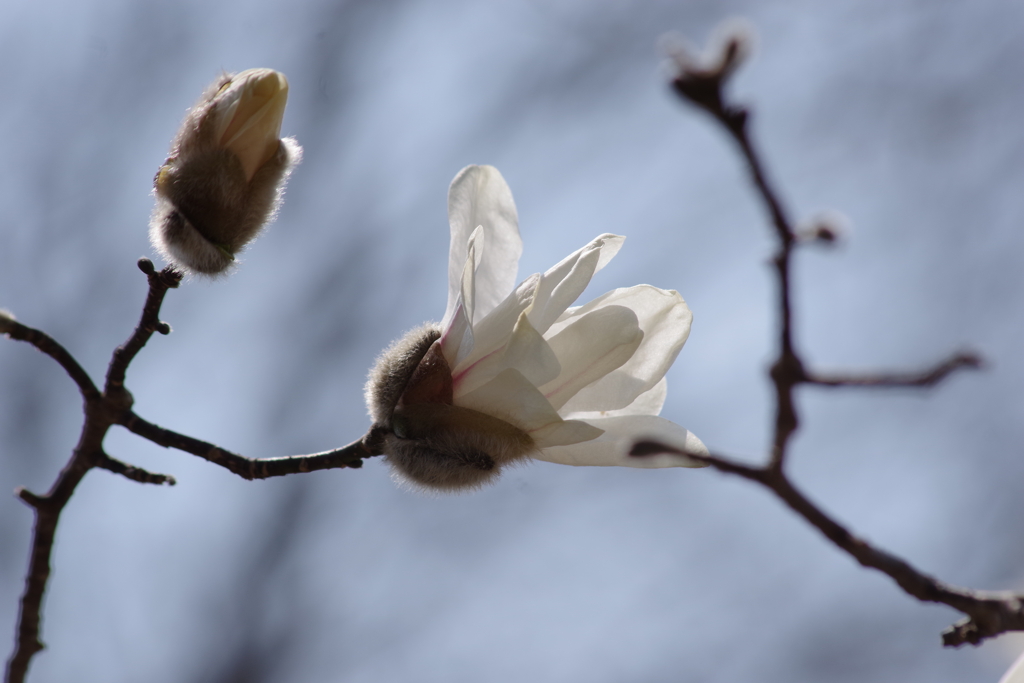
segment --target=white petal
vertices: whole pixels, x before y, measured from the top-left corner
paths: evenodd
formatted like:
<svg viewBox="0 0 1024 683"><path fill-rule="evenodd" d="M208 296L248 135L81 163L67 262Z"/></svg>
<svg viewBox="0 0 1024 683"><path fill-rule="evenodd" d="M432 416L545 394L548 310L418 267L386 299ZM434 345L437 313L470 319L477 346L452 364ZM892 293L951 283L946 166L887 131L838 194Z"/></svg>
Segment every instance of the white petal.
<svg viewBox="0 0 1024 683"><path fill-rule="evenodd" d="M453 367L471 353L474 343L472 327L471 323L476 305L475 279L475 270L478 259L477 255L482 251L485 238L482 227L477 227L472 233L467 244L467 254L460 281L459 293L455 301L455 307L447 312L441 324L442 332L442 350L449 367Z"/></svg>
<svg viewBox="0 0 1024 683"><path fill-rule="evenodd" d="M578 420L568 420L551 424L530 433L538 449L559 446L566 446L592 440L599 437L603 434L602 430L586 422Z"/></svg>
<svg viewBox="0 0 1024 683"><path fill-rule="evenodd" d="M588 423L605 431L603 435L594 440L572 445L548 447L533 455L535 459L562 464L584 466L625 466L643 468L682 467L701 467L705 465L684 456L670 454L636 457L627 454L637 440L652 439L695 453L704 454L708 452L702 442L689 431L663 418L651 416L621 416L591 419Z"/></svg>
<svg viewBox="0 0 1024 683"><path fill-rule="evenodd" d="M563 421L545 397L516 369L505 369L493 379L477 389L454 400L454 405L467 408L493 416L510 423L522 430L529 433Z"/></svg>
<svg viewBox="0 0 1024 683"><path fill-rule="evenodd" d="M560 408L561 414L606 412L625 408L663 378L678 354L689 334L693 314L676 291L663 290L647 285L633 287L614 290L585 305L568 311L553 325L549 334L573 323L581 316L610 305L626 306L636 313L644 336L643 341L630 359L620 367L599 380L581 390Z"/></svg>
<svg viewBox="0 0 1024 683"><path fill-rule="evenodd" d="M1024 683L1024 653L1011 666L999 681L999 683Z"/></svg>
<svg viewBox="0 0 1024 683"><path fill-rule="evenodd" d="M503 349L522 311L529 310L530 323L543 335L549 326L585 289L594 273L603 268L619 250L625 238L608 234L596 238L542 275L536 274L530 276L496 307L481 319L479 315L473 317L473 331L475 342L473 353L462 360L459 367L453 366L453 372L458 374L482 359Z"/></svg>
<svg viewBox="0 0 1024 683"><path fill-rule="evenodd" d="M474 345L473 335L461 296L456 302L456 308L447 323L442 325L442 335L440 339L442 353L450 368L454 366L459 358L463 358L472 351Z"/></svg>
<svg viewBox="0 0 1024 683"><path fill-rule="evenodd" d="M619 250L625 238L610 234L603 234L575 252L545 273L538 282L529 311L530 321L541 334L545 334L549 328L558 318L583 292L596 272L605 266Z"/></svg>
<svg viewBox="0 0 1024 683"><path fill-rule="evenodd" d="M515 284L522 243L519 233L517 214L510 189L498 170L491 166L467 166L455 177L449 189L448 206L451 237L449 260L449 292L446 318L454 311L461 286L463 269L466 262L470 237L477 226L482 226L485 236L482 252L477 254L475 273L476 302L471 318L473 324L488 313L511 292Z"/></svg>
<svg viewBox="0 0 1024 683"><path fill-rule="evenodd" d="M456 397L469 393L492 379L503 370L510 368L517 369L533 386L539 386L558 377L561 370L559 362L547 342L531 325L525 313L521 313L517 322L503 349L499 352L490 354L462 370L453 373L453 389Z"/></svg>
<svg viewBox="0 0 1024 683"><path fill-rule="evenodd" d="M565 419L590 420L600 417L606 417L632 415L649 415L656 416L660 414L667 395L667 380L663 378L650 389L642 393L631 403L623 408L605 411L588 411L572 412L565 409L575 401L579 394L568 402L559 412ZM589 391L591 385L580 392Z"/></svg>
<svg viewBox="0 0 1024 683"><path fill-rule="evenodd" d="M539 389L556 409L561 408L567 401L584 387L598 380L628 361L641 344L644 335L639 327L636 314L628 308L620 306L605 306L579 317L547 341L561 364L561 374L555 379Z"/></svg>
<svg viewBox="0 0 1024 683"><path fill-rule="evenodd" d="M453 374L457 375L467 370L474 364L490 356L503 350L518 321L521 314L532 302L536 286L541 276L537 274L531 276L521 284L493 310L473 327L475 345L471 354L462 360L458 366L452 366Z"/></svg>

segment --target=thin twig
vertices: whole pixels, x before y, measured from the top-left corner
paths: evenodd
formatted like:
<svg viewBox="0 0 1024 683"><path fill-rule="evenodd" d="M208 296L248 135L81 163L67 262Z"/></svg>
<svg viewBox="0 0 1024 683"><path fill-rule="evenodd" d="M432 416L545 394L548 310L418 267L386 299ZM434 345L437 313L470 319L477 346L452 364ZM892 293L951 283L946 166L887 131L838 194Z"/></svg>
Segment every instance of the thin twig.
<svg viewBox="0 0 1024 683"><path fill-rule="evenodd" d="M24 325L9 318L4 320L3 328L0 332L4 333L12 339L29 343L58 362L79 388L84 400L88 401L99 398L100 393L88 374L71 354L60 344L44 332Z"/></svg>
<svg viewBox="0 0 1024 683"><path fill-rule="evenodd" d="M127 464L103 454L96 466L121 475L136 482L159 485L166 484L173 486L177 483L173 476L156 473L151 473L141 468Z"/></svg>
<svg viewBox="0 0 1024 683"><path fill-rule="evenodd" d="M672 87L686 100L707 112L730 133L745 159L753 183L767 207L779 243L774 262L778 280L779 354L769 373L776 389L776 420L770 457L767 466L747 465L722 456L693 454L653 440L635 443L630 455L642 457L662 452L681 454L706 463L725 473L739 476L763 485L859 563L887 574L908 594L920 600L945 604L967 615L967 619L949 628L943 635L944 645L976 644L989 637L1011 630L1024 630L1024 597L1006 592L982 592L954 587L923 573L901 559L858 538L816 506L791 483L784 470L788 442L800 423L793 397L795 387L802 384L836 387L932 387L958 369L980 367L980 357L963 352L924 372L865 375L833 375L807 371L793 344L790 267L793 249L800 244L748 134L749 111L730 103L724 95L724 85L745 52L742 35L729 36L720 55L713 58L711 67L701 66L685 55L677 59L679 70Z"/></svg>
<svg viewBox="0 0 1024 683"><path fill-rule="evenodd" d="M89 376L67 350L43 332L20 324L5 312L0 312L0 333L32 344L58 361L79 386L85 400L83 425L80 439L70 459L47 494L40 495L22 488L17 491L18 497L33 508L36 515L29 566L20 605L15 648L9 660L5 679L6 683L23 683L32 657L44 647L41 638L41 606L51 569L50 563L55 533L60 515L81 480L91 468L103 468L140 483L175 485L175 479L169 475L153 473L109 457L103 450L103 440L110 427L117 424L160 445L186 451L218 464L247 479L258 479L333 468L359 468L364 458L380 455L380 435L372 430L364 437L342 448L315 454L267 459L249 459L208 443L160 427L144 420L131 411L133 399L124 384L129 365L155 332L169 334L170 326L158 318L167 290L178 286L183 275L170 267L158 272L148 259L139 259L138 266L148 279L149 289L140 319L129 339L115 350L109 363L103 393L99 391Z"/></svg>
<svg viewBox="0 0 1024 683"><path fill-rule="evenodd" d="M178 287L183 276L181 272L169 267L157 272L150 259L140 258L137 264L139 268L148 278L149 290L139 322L130 338L115 350L107 371L105 386L105 391L109 396L124 388L124 381L128 366L150 338L154 332L169 333L170 327L159 320L159 312L168 289Z"/></svg>
<svg viewBox="0 0 1024 683"><path fill-rule="evenodd" d="M919 388L928 388L934 386L960 368L979 368L983 366L980 357L971 353L959 353L929 369L914 373L886 373L857 375L845 374L808 373L805 383L828 387L841 387L898 388L902 387Z"/></svg>
<svg viewBox="0 0 1024 683"><path fill-rule="evenodd" d="M146 331L149 319L157 316L164 293L173 275L155 279L152 273L146 273L150 278L150 292L143 317L128 343L115 352L108 373L107 391L101 394L90 377L65 348L45 334L5 317L3 332L15 339L29 342L58 361L79 387L84 399L84 418L79 440L70 458L47 493L39 495L20 488L17 495L33 508L36 516L25 586L20 603L15 648L8 662L5 683L23 683L33 656L44 647L41 638L41 607L51 570L50 563L56 529L61 514L85 474L94 467L123 468L121 473L138 481L160 477L105 457L102 448L103 441L117 414L130 405L130 396L123 386L124 373L128 364L152 333ZM140 269L147 270L140 261Z"/></svg>
<svg viewBox="0 0 1024 683"><path fill-rule="evenodd" d="M685 456L705 463L722 472L739 476L762 485L770 490L838 547L849 554L863 566L875 569L889 576L908 594L922 601L944 604L969 615L968 621L951 627L943 635L944 645L978 644L983 639L1010 630L1024 630L1024 604L1021 597L1010 592L976 591L950 585L922 572L900 558L856 536L822 510L794 486L784 472L766 467L751 466L720 455L694 453L655 441L642 441L634 445L630 455L642 457L659 453L671 453Z"/></svg>
<svg viewBox="0 0 1024 683"><path fill-rule="evenodd" d="M117 422L130 431L159 445L190 453L222 467L247 480L261 479L327 469L344 468L358 468L362 466L362 459L380 455L379 449L373 447L374 435L370 434L341 448L314 454L262 459L250 459L207 442L163 428L147 421L130 411L126 411Z"/></svg>

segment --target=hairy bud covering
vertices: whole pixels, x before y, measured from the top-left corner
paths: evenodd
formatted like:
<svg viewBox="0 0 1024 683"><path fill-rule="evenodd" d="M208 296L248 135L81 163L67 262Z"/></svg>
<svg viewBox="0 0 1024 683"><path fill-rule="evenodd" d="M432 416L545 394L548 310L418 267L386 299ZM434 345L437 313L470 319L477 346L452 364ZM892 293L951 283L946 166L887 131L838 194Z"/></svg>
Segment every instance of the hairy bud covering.
<svg viewBox="0 0 1024 683"><path fill-rule="evenodd" d="M480 486L496 478L504 465L526 458L536 446L530 436L507 421L471 409L452 405L452 376L439 346L440 330L429 324L411 331L384 351L371 371L366 387L366 401L375 425L386 430L382 449L397 478L415 486L442 491L452 491Z"/></svg>
<svg viewBox="0 0 1024 683"><path fill-rule="evenodd" d="M172 145L170 155L154 179L156 206L150 222L150 240L166 259L187 270L210 275L222 272L234 262L235 255L276 215L288 175L301 158L301 149L293 138L279 139L280 128L289 89L284 75L269 69L254 69L224 76L210 86L198 103L189 111Z"/></svg>

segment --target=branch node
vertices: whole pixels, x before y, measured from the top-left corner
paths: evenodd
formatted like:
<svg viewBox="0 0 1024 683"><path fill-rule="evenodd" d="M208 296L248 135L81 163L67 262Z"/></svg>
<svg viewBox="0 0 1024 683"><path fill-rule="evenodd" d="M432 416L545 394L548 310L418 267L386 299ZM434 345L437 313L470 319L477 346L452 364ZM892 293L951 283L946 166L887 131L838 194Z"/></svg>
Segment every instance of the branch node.
<svg viewBox="0 0 1024 683"><path fill-rule="evenodd" d="M167 322L161 321L155 325L155 331L165 336L170 334L172 330L171 326Z"/></svg>
<svg viewBox="0 0 1024 683"><path fill-rule="evenodd" d="M110 457L104 453L100 457L97 466L125 477L129 479L140 483L160 485L165 484L172 486L177 485L174 476L156 473L151 473L143 469L120 461Z"/></svg>
<svg viewBox="0 0 1024 683"><path fill-rule="evenodd" d="M24 487L18 486L13 493L24 502L32 507L36 509L40 509L46 506L48 499L33 493Z"/></svg>

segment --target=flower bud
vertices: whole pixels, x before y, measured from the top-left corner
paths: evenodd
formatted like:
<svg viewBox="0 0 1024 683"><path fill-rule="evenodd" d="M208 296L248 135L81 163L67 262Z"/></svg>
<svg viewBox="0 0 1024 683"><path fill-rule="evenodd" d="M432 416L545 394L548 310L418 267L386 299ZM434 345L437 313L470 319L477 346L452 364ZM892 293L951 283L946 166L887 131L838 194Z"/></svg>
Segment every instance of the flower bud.
<svg viewBox="0 0 1024 683"><path fill-rule="evenodd" d="M524 459L536 448L531 436L506 421L468 408L452 405L452 375L439 343L440 333L436 326L429 324L410 332L383 352L370 374L366 387L366 398L375 426L385 429L383 451L396 479L416 487L444 491L450 491L478 487L495 479L504 465Z"/></svg>
<svg viewBox="0 0 1024 683"><path fill-rule="evenodd" d="M150 224L150 240L166 259L183 268L209 275L220 273L233 263L235 255L277 214L288 175L301 158L301 149L293 138L278 138L289 89L284 75L269 69L252 69L218 79L188 113L171 147L170 155L157 174L154 183L157 203Z"/></svg>

